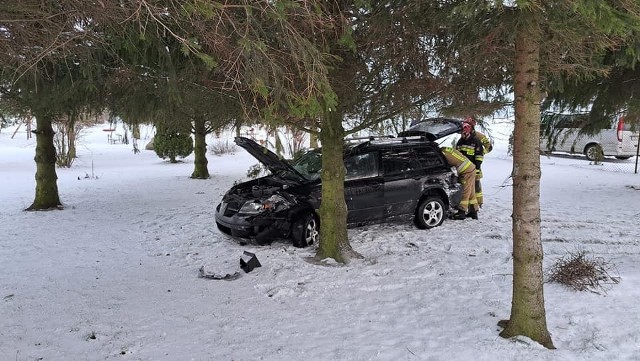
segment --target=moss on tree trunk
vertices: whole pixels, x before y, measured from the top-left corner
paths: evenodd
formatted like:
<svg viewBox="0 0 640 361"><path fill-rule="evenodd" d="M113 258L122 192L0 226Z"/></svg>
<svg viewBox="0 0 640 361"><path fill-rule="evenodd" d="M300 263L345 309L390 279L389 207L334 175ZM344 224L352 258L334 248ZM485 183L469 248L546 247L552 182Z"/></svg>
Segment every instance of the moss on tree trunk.
<svg viewBox="0 0 640 361"><path fill-rule="evenodd" d="M204 119L196 119L194 122L194 170L190 178L199 179L208 179L210 176L208 169L208 161L206 155L206 136L207 132L206 127L206 123Z"/></svg>
<svg viewBox="0 0 640 361"><path fill-rule="evenodd" d="M361 257L352 248L348 240L347 225L347 208L344 195L344 183L345 171L343 159L344 139L344 130L342 124L342 114L332 111L326 112L320 137L322 144L322 200L320 208L320 222L321 228L319 245L316 256L317 259L332 258L338 262L347 263L350 258Z"/></svg>
<svg viewBox="0 0 640 361"><path fill-rule="evenodd" d="M513 188L513 286L512 305L510 319L502 324L505 328L500 335L507 338L519 335L526 336L548 348L555 348L547 328L543 291L543 271L542 264L543 254L540 225L540 175L539 139L540 120L539 107L541 98L539 85L539 71L540 33L535 26L521 26L516 31L515 95L516 99L515 108Z"/></svg>
<svg viewBox="0 0 640 361"><path fill-rule="evenodd" d="M36 123L37 127L35 131L36 137L36 147L35 154L36 172L35 176L36 184L35 198L32 204L25 210L44 210L57 209L61 208L57 185L57 176L55 167L56 161L56 152L54 144L54 133L51 118L43 116L36 116Z"/></svg>

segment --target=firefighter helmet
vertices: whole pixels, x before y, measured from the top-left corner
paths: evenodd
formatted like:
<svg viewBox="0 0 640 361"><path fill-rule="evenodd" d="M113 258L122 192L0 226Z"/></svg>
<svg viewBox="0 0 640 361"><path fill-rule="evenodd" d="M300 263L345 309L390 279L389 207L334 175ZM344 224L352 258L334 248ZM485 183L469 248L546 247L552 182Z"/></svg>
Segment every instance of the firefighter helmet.
<svg viewBox="0 0 640 361"><path fill-rule="evenodd" d="M477 122L474 117L470 116L468 116L464 118L464 123L468 123L469 124L473 127L475 127L477 123Z"/></svg>

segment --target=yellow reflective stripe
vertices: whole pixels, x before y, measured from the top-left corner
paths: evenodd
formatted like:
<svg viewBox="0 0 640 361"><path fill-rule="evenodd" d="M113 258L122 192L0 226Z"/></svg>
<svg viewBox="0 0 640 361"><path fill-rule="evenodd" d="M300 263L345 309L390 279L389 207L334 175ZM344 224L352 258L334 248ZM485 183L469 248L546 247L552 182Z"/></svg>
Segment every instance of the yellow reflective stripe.
<svg viewBox="0 0 640 361"><path fill-rule="evenodd" d="M468 155L473 156L475 155L475 149L473 146L461 145L459 149L460 151Z"/></svg>
<svg viewBox="0 0 640 361"><path fill-rule="evenodd" d="M451 155L455 158L460 161L463 161L468 160L466 156L458 151L450 147L443 147L443 150L447 153Z"/></svg>
<svg viewBox="0 0 640 361"><path fill-rule="evenodd" d="M465 157L464 162L457 167L457 169L458 173L462 173L469 168L472 163Z"/></svg>
<svg viewBox="0 0 640 361"><path fill-rule="evenodd" d="M464 162L464 161L468 160L466 156L465 156L459 152L452 152L451 154L457 159Z"/></svg>

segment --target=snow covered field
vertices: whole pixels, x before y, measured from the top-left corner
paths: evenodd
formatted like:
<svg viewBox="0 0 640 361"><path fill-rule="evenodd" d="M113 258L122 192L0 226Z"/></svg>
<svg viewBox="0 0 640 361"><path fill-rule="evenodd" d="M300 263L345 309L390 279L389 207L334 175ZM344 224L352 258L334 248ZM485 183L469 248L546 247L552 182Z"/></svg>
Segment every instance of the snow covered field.
<svg viewBox="0 0 640 361"><path fill-rule="evenodd" d="M192 180L193 157L174 165L160 159L152 151L132 152L131 145L109 144L101 125L88 130L79 147L79 158L71 169L58 169L58 186L65 211L23 212L33 201L35 186L34 142L20 130L12 140L13 127L0 132L0 360L494 360L640 360L640 175L632 173L634 160L610 160L603 165L591 165L582 157L542 157L541 203L545 269L570 252L583 251L614 264L622 281L603 294L576 292L556 284L545 284L547 320L557 350L550 351L525 338L507 340L498 336L497 320L509 318L511 297L511 159L507 154L507 127L499 124L491 129L497 141L494 151L485 158L483 186L486 200L478 221L448 221L436 229L422 231L409 224L379 225L349 230L352 246L366 258L344 265L319 266L306 261L315 249L297 249L283 242L264 247L242 246L226 238L215 228L214 209L224 192L236 181L244 179L248 168L257 162L242 150L220 157L209 154L210 180ZM255 253L263 266L232 281L198 278L198 269L224 274L237 272L244 249Z"/></svg>

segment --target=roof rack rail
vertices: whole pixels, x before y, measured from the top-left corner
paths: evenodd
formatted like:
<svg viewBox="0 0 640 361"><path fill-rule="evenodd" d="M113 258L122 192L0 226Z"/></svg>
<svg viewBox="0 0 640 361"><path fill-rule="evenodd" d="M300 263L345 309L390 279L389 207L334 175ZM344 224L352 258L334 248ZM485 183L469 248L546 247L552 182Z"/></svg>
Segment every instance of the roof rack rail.
<svg viewBox="0 0 640 361"><path fill-rule="evenodd" d="M411 140L425 140L429 139L425 136L423 135L413 135L415 136L410 136L398 137L401 138L403 142L405 142Z"/></svg>
<svg viewBox="0 0 640 361"><path fill-rule="evenodd" d="M347 142L361 142L372 141L382 139L391 139L396 138L392 135L382 135L378 136L367 136L357 137L345 138L344 141Z"/></svg>

